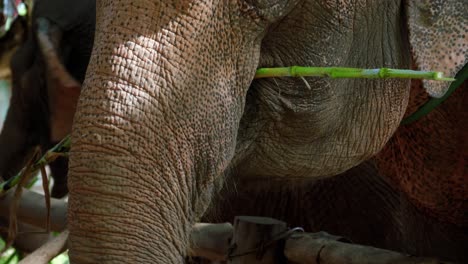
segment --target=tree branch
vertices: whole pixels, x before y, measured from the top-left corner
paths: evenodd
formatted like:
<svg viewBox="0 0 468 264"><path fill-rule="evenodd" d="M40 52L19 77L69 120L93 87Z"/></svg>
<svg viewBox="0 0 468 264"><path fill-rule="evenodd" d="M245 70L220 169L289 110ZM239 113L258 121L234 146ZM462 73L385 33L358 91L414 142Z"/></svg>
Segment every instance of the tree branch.
<svg viewBox="0 0 468 264"><path fill-rule="evenodd" d="M68 248L66 247L68 236L68 230L66 230L60 234L60 235L48 242L32 253L19 262L19 264L46 264L55 257L66 250Z"/></svg>

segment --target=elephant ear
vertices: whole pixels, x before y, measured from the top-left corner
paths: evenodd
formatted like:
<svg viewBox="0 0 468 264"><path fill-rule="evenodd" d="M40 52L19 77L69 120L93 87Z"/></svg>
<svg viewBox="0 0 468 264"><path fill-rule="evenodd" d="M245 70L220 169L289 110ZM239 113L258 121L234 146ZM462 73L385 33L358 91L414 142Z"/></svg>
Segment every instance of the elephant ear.
<svg viewBox="0 0 468 264"><path fill-rule="evenodd" d="M408 22L410 43L412 47L413 56L420 70L429 71L438 71L443 72L445 76L453 77L467 62L468 28L468 13L466 7L466 0L409 0L407 7ZM450 83L438 81L424 80L423 85L427 92L433 97L441 97L445 94L449 87Z"/></svg>

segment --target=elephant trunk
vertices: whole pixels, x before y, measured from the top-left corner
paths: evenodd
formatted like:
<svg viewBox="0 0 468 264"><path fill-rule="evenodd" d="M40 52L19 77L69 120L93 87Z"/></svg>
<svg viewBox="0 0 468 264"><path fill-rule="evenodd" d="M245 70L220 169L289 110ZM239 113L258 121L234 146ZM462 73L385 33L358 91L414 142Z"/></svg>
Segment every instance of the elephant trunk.
<svg viewBox="0 0 468 264"><path fill-rule="evenodd" d="M182 5L175 0L173 5L156 2L138 1L123 1L97 2L97 22L94 48L74 120L69 168L69 206L70 258L73 263L111 263L115 262L136 263L183 263L191 226L206 209L212 196L216 181L226 168L234 153L237 131L244 105L245 94L254 74L259 55L260 38L256 35L244 39L241 26L232 25L232 21L213 20L212 17L233 17L232 12L228 15L231 6L213 7L209 5L238 5L234 3L195 2L190 5ZM212 47L208 51L206 42Z"/></svg>

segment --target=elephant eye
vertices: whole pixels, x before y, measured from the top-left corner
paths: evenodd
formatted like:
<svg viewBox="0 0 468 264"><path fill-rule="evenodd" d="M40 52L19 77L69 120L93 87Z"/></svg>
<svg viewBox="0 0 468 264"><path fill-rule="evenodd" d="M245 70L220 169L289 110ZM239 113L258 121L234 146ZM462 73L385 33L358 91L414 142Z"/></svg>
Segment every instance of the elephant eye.
<svg viewBox="0 0 468 264"><path fill-rule="evenodd" d="M241 11L247 14L255 20L263 20L269 22L273 22L287 14L298 1L299 0L240 0L239 3Z"/></svg>
<svg viewBox="0 0 468 264"><path fill-rule="evenodd" d="M241 0L240 2L239 0L239 5L240 11L246 14L255 20L261 19L261 16L259 12L259 9L252 3L250 3L254 1L247 1Z"/></svg>

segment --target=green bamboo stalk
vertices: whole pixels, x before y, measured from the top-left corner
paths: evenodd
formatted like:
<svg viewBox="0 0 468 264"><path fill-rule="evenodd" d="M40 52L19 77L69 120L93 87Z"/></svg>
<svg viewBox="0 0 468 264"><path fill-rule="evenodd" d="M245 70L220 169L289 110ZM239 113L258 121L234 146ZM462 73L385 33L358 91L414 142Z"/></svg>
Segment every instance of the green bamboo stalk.
<svg viewBox="0 0 468 264"><path fill-rule="evenodd" d="M425 79L441 81L454 81L454 78L444 77L442 72L424 71L419 71L387 68L369 69L338 67L312 67L292 66L290 67L266 68L261 68L257 69L255 77L257 79L261 78L282 77L318 77L341 78L366 78L370 79L381 78L394 78L417 79Z"/></svg>
<svg viewBox="0 0 468 264"><path fill-rule="evenodd" d="M57 158L61 156L67 156L66 152L69 150L71 141L70 140L70 136L68 135L61 141L52 148L47 151L41 158L34 163L31 169L31 173L35 173L39 170L44 166L53 161ZM6 181L0 184L0 197L4 194L9 190L18 184L26 171L30 171L25 166L18 174Z"/></svg>

